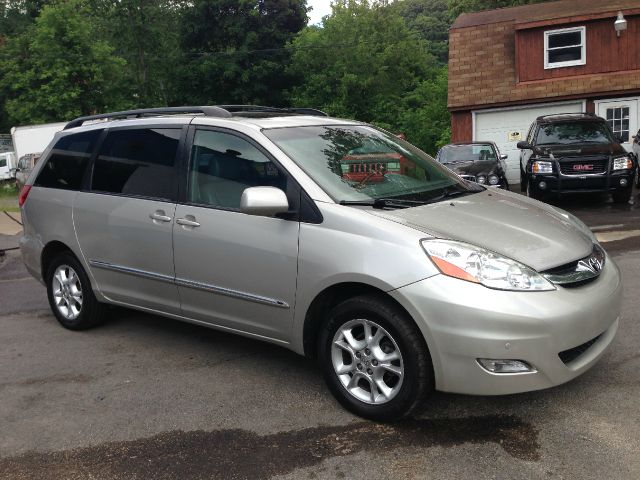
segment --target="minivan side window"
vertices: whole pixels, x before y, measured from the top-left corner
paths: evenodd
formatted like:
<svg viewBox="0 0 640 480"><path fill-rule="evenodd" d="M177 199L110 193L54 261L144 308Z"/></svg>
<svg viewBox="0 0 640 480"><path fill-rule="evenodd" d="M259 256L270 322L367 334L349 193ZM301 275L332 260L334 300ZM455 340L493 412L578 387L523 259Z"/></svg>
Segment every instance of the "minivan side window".
<svg viewBox="0 0 640 480"><path fill-rule="evenodd" d="M242 193L247 187L262 186L273 186L287 192L287 175L253 145L246 140L234 135L218 131L196 130L189 169L189 186L188 199L190 203L239 210Z"/></svg>
<svg viewBox="0 0 640 480"><path fill-rule="evenodd" d="M62 136L54 146L46 162L34 183L35 186L70 190L79 190L95 144L102 131L97 130Z"/></svg>
<svg viewBox="0 0 640 480"><path fill-rule="evenodd" d="M140 128L109 131L101 146L93 170L91 191L146 197L172 201L176 201L178 184L176 172L176 159L181 132L180 128Z"/></svg>

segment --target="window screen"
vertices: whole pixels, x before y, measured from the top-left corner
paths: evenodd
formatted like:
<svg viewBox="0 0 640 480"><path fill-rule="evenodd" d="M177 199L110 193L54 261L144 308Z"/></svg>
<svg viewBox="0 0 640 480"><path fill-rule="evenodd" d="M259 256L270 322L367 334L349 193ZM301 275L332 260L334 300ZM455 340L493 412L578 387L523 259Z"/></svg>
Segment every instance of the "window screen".
<svg viewBox="0 0 640 480"><path fill-rule="evenodd" d="M176 128L150 128L146 129L128 129L109 132L102 145L95 163L92 181L92 190L102 192L154 198L173 201L177 199L176 157L181 130Z"/></svg>
<svg viewBox="0 0 640 480"><path fill-rule="evenodd" d="M100 129L61 137L54 146L46 162L35 181L35 186L72 190L79 190L96 141L101 133Z"/></svg>
<svg viewBox="0 0 640 480"><path fill-rule="evenodd" d="M242 193L246 188L256 186L273 186L287 192L287 177L283 172L253 145L245 140L236 136L221 132L198 130L195 136L191 157L189 191L189 201L192 203L225 208L239 209Z"/></svg>

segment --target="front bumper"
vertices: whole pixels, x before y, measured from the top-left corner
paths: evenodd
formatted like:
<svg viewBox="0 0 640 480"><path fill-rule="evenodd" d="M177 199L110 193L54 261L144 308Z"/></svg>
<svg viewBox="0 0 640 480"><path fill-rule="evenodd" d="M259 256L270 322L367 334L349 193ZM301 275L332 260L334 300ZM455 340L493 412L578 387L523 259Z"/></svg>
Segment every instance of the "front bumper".
<svg viewBox="0 0 640 480"><path fill-rule="evenodd" d="M613 340L618 327L622 288L619 270L611 258L607 257L606 265L599 278L585 285L575 288L558 287L554 292L509 292L490 289L480 285L440 275L403 287L390 293L413 315L426 339L433 362L437 390L467 394L489 395L508 394L548 388L568 381L583 373L595 364ZM536 368L532 373L498 374L488 372L477 363L477 358L522 360ZM584 351L565 364L558 354L589 342L600 337Z"/></svg>
<svg viewBox="0 0 640 480"><path fill-rule="evenodd" d="M634 171L622 171L609 174L579 175L545 174L531 174L530 179L531 179L532 187L542 194L548 192L555 193L611 193L626 190L632 187L634 176ZM541 182L544 182L545 187L541 189ZM620 184L623 179L624 185Z"/></svg>

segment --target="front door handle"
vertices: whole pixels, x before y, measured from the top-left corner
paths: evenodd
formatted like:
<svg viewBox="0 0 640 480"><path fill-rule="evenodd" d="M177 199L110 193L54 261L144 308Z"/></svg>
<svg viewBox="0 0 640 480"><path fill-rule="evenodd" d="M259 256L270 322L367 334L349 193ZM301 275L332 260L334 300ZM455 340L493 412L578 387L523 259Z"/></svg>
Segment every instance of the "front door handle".
<svg viewBox="0 0 640 480"><path fill-rule="evenodd" d="M177 224L187 227L199 227L200 225L201 224L196 221L195 222L195 217L192 215L188 215L184 217L186 218L178 218L176 221Z"/></svg>
<svg viewBox="0 0 640 480"><path fill-rule="evenodd" d="M150 218L155 221L162 222L169 222L173 219L169 216L167 216L163 210L156 210L155 212L149 215Z"/></svg>

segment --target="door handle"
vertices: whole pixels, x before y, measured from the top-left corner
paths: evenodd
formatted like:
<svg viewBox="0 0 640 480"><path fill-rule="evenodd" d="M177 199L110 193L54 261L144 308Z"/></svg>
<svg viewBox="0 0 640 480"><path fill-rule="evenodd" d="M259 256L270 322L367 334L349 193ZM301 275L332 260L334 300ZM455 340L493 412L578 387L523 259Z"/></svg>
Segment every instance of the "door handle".
<svg viewBox="0 0 640 480"><path fill-rule="evenodd" d="M169 216L167 216L163 210L157 210L157 211L149 215L149 219L150 218L155 221L165 222L169 222L173 219Z"/></svg>
<svg viewBox="0 0 640 480"><path fill-rule="evenodd" d="M183 218L177 218L176 223L183 226L192 227L199 227L201 223L198 223L192 215L188 215L187 217Z"/></svg>

